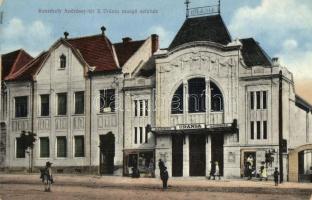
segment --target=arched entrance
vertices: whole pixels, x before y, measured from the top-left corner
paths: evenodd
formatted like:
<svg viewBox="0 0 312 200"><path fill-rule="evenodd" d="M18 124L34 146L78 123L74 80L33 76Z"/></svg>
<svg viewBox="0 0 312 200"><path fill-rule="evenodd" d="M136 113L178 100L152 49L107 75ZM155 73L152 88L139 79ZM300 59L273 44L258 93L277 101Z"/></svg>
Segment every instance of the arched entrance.
<svg viewBox="0 0 312 200"><path fill-rule="evenodd" d="M114 165L115 147L115 137L113 133L111 132L110 132L105 135L100 135L100 173L101 175L106 174L113 174L114 170Z"/></svg>
<svg viewBox="0 0 312 200"><path fill-rule="evenodd" d="M289 181L294 182L305 182L310 181L310 167L312 167L312 144L308 144L296 148L296 149L290 151L289 154L288 164L289 166Z"/></svg>

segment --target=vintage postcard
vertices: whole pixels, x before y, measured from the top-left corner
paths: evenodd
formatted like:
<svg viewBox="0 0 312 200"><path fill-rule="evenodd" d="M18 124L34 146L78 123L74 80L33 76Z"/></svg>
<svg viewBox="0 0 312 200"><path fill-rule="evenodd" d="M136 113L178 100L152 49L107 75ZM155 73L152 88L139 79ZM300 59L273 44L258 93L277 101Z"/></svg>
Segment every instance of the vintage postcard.
<svg viewBox="0 0 312 200"><path fill-rule="evenodd" d="M311 199L312 189L312 5L310 0L153 0L0 0L0 200L11 199L214 199L251 199L264 200L273 199Z"/></svg>

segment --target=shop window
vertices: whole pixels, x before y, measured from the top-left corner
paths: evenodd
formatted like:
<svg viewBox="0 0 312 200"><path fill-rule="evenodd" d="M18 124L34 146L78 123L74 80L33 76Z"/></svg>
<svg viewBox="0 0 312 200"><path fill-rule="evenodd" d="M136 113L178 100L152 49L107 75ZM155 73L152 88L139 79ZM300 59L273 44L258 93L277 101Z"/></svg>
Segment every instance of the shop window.
<svg viewBox="0 0 312 200"><path fill-rule="evenodd" d="M67 144L66 137L64 136L59 136L61 137L57 137L57 157L67 157Z"/></svg>
<svg viewBox="0 0 312 200"><path fill-rule="evenodd" d="M189 112L192 113L205 112L206 108L205 101L205 87L206 89L205 79L201 78L193 78L188 81L189 93L188 99L189 103Z"/></svg>
<svg viewBox="0 0 312 200"><path fill-rule="evenodd" d="M83 114L84 112L84 91L78 91L80 92L75 92L75 114Z"/></svg>
<svg viewBox="0 0 312 200"><path fill-rule="evenodd" d="M49 116L49 101L50 97L47 93L47 95L40 95L41 103L41 109L40 107L41 111L41 116Z"/></svg>
<svg viewBox="0 0 312 200"><path fill-rule="evenodd" d="M138 158L138 168L140 172L148 172L150 165L154 165L153 152L140 152Z"/></svg>
<svg viewBox="0 0 312 200"><path fill-rule="evenodd" d="M43 158L48 158L50 155L49 142L49 138L47 137L41 137L40 140L40 157Z"/></svg>
<svg viewBox="0 0 312 200"><path fill-rule="evenodd" d="M183 84L181 84L175 92L175 93L172 99L171 104L171 114L182 114L183 112Z"/></svg>
<svg viewBox="0 0 312 200"><path fill-rule="evenodd" d="M211 96L211 111L214 112L219 112L223 111L224 106L223 105L223 98L222 94L220 90L217 86L217 85L212 82L210 82Z"/></svg>
<svg viewBox="0 0 312 200"><path fill-rule="evenodd" d="M58 93L57 96L57 114L60 115L66 115L67 113L67 93Z"/></svg>
<svg viewBox="0 0 312 200"><path fill-rule="evenodd" d="M75 143L75 157L84 157L84 136L76 136L74 137Z"/></svg>
<svg viewBox="0 0 312 200"><path fill-rule="evenodd" d="M16 138L16 158L25 158L25 153L24 144L21 138Z"/></svg>
<svg viewBox="0 0 312 200"><path fill-rule="evenodd" d="M28 113L28 97L26 96L21 96L19 97L15 97L15 117L27 117Z"/></svg>
<svg viewBox="0 0 312 200"><path fill-rule="evenodd" d="M101 113L106 112L115 112L115 89L108 89L106 90L100 90L100 111Z"/></svg>

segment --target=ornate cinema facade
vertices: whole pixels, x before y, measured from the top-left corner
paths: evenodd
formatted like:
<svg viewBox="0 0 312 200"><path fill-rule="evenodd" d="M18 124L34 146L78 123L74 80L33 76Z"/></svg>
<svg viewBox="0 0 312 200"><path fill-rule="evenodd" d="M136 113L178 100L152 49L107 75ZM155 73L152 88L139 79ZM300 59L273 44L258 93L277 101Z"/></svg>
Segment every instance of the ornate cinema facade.
<svg viewBox="0 0 312 200"><path fill-rule="evenodd" d="M37 133L33 163L35 169L44 165L47 160L53 163L57 173L77 172L88 172L104 174L131 174L131 168L138 167L143 177L159 172L157 164L158 159L164 160L170 176L209 176L210 162L218 162L222 176L226 178L242 177L246 175L246 160L249 155L254 159L253 167L258 170L270 155L270 162L265 164L271 175L275 166L282 172L284 180L297 181L303 179L311 164L312 134L312 106L295 94L293 75L286 69L281 66L276 58L271 59L253 38L232 40L220 14L197 17L187 17L185 21L168 48L158 50L158 35L153 35L145 40L133 41L129 38L124 38L122 43L111 43L105 35L105 28L102 28L102 34L78 38L68 38L68 34L53 44L49 50L34 58L21 50L2 55L1 138L1 168L10 171L28 169L28 156L20 146L20 132L25 130Z"/></svg>

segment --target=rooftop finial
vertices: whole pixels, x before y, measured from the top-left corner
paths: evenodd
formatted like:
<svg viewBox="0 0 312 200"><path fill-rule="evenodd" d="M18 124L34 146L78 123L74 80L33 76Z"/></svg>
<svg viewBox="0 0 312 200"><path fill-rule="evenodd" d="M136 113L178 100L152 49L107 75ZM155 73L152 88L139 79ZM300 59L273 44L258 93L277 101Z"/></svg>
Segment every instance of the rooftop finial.
<svg viewBox="0 0 312 200"><path fill-rule="evenodd" d="M69 34L66 30L64 33L65 40L66 39L67 39Z"/></svg>
<svg viewBox="0 0 312 200"><path fill-rule="evenodd" d="M101 27L102 35L105 35L106 28L103 26Z"/></svg>
<svg viewBox="0 0 312 200"><path fill-rule="evenodd" d="M185 1L186 9L186 18L190 17L189 16L189 4L192 3L188 0Z"/></svg>

